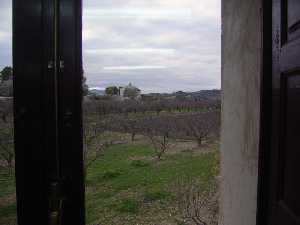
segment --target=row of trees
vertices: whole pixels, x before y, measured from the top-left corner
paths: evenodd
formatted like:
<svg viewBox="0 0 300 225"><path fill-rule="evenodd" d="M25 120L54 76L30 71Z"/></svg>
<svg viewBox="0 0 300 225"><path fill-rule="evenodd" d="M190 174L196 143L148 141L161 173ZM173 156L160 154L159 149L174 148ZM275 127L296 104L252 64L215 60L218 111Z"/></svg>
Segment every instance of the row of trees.
<svg viewBox="0 0 300 225"><path fill-rule="evenodd" d="M92 137L98 138L104 133L108 131L118 133L127 133L131 135L131 141L134 142L137 134L143 135L148 138L154 149L157 157L159 160L164 155L169 148L172 140L177 139L187 139L196 141L200 147L206 139L210 137L214 137L219 135L220 119L220 111L210 111L206 112L200 112L176 114L167 114L159 116L154 115L135 117L123 115L110 115L105 117L101 120L90 124L86 123L86 134L93 134L85 138ZM107 147L114 143L106 140L98 146ZM86 146L87 151L90 146Z"/></svg>
<svg viewBox="0 0 300 225"><path fill-rule="evenodd" d="M13 94L13 71L12 67L4 67L0 72L0 96L9 97L11 97Z"/></svg>
<svg viewBox="0 0 300 225"><path fill-rule="evenodd" d="M105 100L86 100L83 107L86 113L92 113L96 114L100 116L111 114L121 114L138 113L155 112L158 116L162 111L171 112L175 112L173 111L182 112L189 112L205 110L215 110L220 108L220 101L210 101L191 99L179 100L181 99L165 99L161 99L149 100L138 100L140 101L133 100L117 101L113 101L109 99Z"/></svg>
<svg viewBox="0 0 300 225"><path fill-rule="evenodd" d="M0 72L0 81L3 82L8 80L12 80L13 72L13 71L12 67L6 66L8 67L4 67Z"/></svg>
<svg viewBox="0 0 300 225"><path fill-rule="evenodd" d="M12 99L0 99L0 168L3 167L8 168L12 171L14 164L14 146L13 125L13 104Z"/></svg>
<svg viewBox="0 0 300 225"><path fill-rule="evenodd" d="M118 132L130 133L133 141L136 134L143 134L147 136L151 135L154 136L164 136L168 139L170 137L180 139L195 139L200 146L205 138L212 134L216 134L219 128L220 120L219 111L211 111L207 112L186 113L182 114L170 114L159 116L149 116L142 118L134 118L123 116L112 116L105 120L108 125L104 125L110 130Z"/></svg>
<svg viewBox="0 0 300 225"><path fill-rule="evenodd" d="M157 157L160 159L170 146L170 139L192 139L198 142L199 146L208 136L217 135L220 123L219 106L217 102L211 102L188 100L185 101L173 99L161 99L153 101L138 101L128 100L120 102L106 101L92 101L84 103L85 133L85 151L88 152L91 144L97 147L97 153L102 153L105 149L119 140L110 140L106 137L100 137L107 131L131 134L131 140L134 141L137 134L141 134L148 138L156 152ZM12 167L14 158L13 142L12 109L12 99L2 99L0 102L0 125L1 129L0 134L0 166L5 166Z"/></svg>

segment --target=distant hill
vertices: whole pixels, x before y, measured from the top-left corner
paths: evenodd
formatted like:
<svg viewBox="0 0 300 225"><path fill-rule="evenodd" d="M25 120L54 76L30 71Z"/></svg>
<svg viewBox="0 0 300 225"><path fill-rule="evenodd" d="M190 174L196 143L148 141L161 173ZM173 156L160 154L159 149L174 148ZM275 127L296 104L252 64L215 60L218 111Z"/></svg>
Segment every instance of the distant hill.
<svg viewBox="0 0 300 225"><path fill-rule="evenodd" d="M142 95L146 97L159 98L175 98L180 99L191 98L199 100L214 101L220 101L221 99L221 90L215 89L211 90L202 90L194 92L186 92L180 91L172 93L166 94L168 93L153 93Z"/></svg>
<svg viewBox="0 0 300 225"><path fill-rule="evenodd" d="M187 93L190 95L195 98L199 99L208 100L221 100L221 90L213 89L215 90L203 90L195 92Z"/></svg>

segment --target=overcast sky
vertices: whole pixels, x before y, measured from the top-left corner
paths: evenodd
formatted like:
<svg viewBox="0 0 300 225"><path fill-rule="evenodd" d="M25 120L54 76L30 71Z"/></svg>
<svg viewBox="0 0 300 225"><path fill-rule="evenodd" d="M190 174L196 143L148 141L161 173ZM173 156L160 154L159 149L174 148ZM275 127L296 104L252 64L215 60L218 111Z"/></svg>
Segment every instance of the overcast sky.
<svg viewBox="0 0 300 225"><path fill-rule="evenodd" d="M12 0L0 0L0 70L4 67L8 65L11 66L12 64L12 13L11 4Z"/></svg>
<svg viewBox="0 0 300 225"><path fill-rule="evenodd" d="M220 0L96 0L83 0L84 7L83 18L83 55L85 76L90 87L104 88L109 85L123 86L131 82L140 88L144 93L151 92L195 91L203 89L220 88L220 59L221 55L220 44L221 35ZM11 64L11 0L0 0L0 68Z"/></svg>

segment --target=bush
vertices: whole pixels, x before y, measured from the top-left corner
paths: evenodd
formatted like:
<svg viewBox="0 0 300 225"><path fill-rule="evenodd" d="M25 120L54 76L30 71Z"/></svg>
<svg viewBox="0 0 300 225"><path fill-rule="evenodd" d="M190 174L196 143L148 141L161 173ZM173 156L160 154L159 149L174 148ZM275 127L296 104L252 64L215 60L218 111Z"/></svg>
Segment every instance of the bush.
<svg viewBox="0 0 300 225"><path fill-rule="evenodd" d="M137 200L133 199L124 199L116 206L116 210L121 213L127 213L136 214L138 212L139 206L139 202Z"/></svg>
<svg viewBox="0 0 300 225"><path fill-rule="evenodd" d="M149 163L141 160L135 160L131 162L131 165L134 167L146 167L150 165Z"/></svg>
<svg viewBox="0 0 300 225"><path fill-rule="evenodd" d="M117 170L108 170L104 172L101 177L103 181L104 180L108 180L113 179L121 175L122 174L121 171Z"/></svg>

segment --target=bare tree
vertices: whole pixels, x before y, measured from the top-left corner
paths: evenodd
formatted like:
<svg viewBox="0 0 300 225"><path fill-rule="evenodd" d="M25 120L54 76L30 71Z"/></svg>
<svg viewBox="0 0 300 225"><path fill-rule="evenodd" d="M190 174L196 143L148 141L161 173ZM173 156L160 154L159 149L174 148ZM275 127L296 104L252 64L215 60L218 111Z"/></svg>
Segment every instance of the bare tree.
<svg viewBox="0 0 300 225"><path fill-rule="evenodd" d="M194 137L197 141L198 145L201 146L204 139L210 136L210 135L214 135L218 134L218 132L220 125L220 114L217 110L213 112L207 112L191 114L187 116L184 116L186 135Z"/></svg>
<svg viewBox="0 0 300 225"><path fill-rule="evenodd" d="M13 113L13 98L9 97L5 97L0 99L0 118L3 122L8 123L9 121L7 120L12 119ZM12 122L11 120L10 122Z"/></svg>
<svg viewBox="0 0 300 225"><path fill-rule="evenodd" d="M0 166L6 168L7 168L12 172L14 165L15 154L14 149L14 142L13 127L12 114L9 118L0 122L0 128L1 126L0 133Z"/></svg>
<svg viewBox="0 0 300 225"><path fill-rule="evenodd" d="M105 131L107 131L107 125L104 120L95 122L90 122L86 119L88 115L85 115L84 127L83 132L84 154L84 169L85 175L87 170L96 160L97 160L104 155L104 153L108 148L114 144L114 141L104 136Z"/></svg>
<svg viewBox="0 0 300 225"><path fill-rule="evenodd" d="M148 137L155 151L156 156L159 161L166 152L170 146L170 133L172 129L172 123L171 119L165 116L166 117L155 117L157 118L150 117L146 119L145 118L142 125L144 131L144 135Z"/></svg>
<svg viewBox="0 0 300 225"><path fill-rule="evenodd" d="M122 128L123 132L132 134L131 135L131 141L133 142L135 141L135 137L137 133L139 130L139 123L138 119L132 118L122 118L119 122L119 123Z"/></svg>
<svg viewBox="0 0 300 225"><path fill-rule="evenodd" d="M185 221L189 221L196 225L217 225L218 221L218 213L219 209L218 204L219 194L217 181L213 181L211 185L209 190L206 189L204 184L192 178L186 180L178 180L175 185L176 199L178 208L183 220Z"/></svg>
<svg viewBox="0 0 300 225"><path fill-rule="evenodd" d="M148 136L150 140L152 145L154 148L156 156L158 160L161 160L162 157L166 152L168 148L170 143L169 144L169 139L165 136L157 136L152 134L154 133L148 133Z"/></svg>
<svg viewBox="0 0 300 225"><path fill-rule="evenodd" d="M166 98L162 96L158 96L149 98L145 98L138 99L132 98L121 101L115 99L110 96L87 96L86 100L89 99L89 108L95 113L101 116L111 114L123 114L128 115L131 113L137 113L139 112L145 115L147 111L148 112L156 112L157 116L161 114L161 112L166 111L170 113L174 112L185 112L183 111L192 112L196 112L200 110L204 110L211 111L216 110L220 108L220 102L216 100L206 100L194 98L170 98Z"/></svg>

